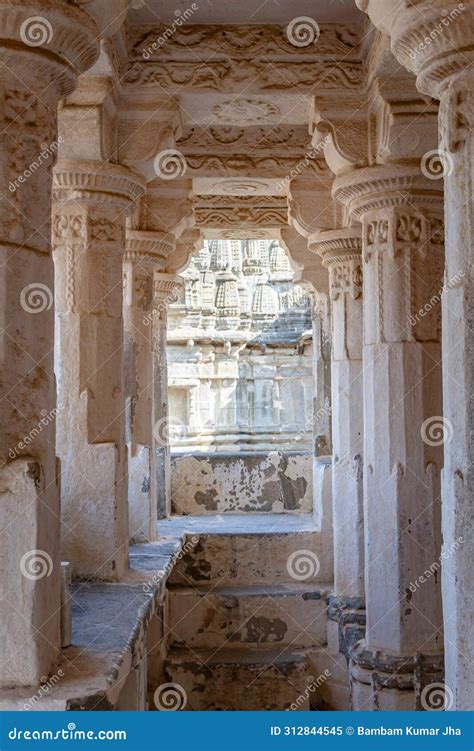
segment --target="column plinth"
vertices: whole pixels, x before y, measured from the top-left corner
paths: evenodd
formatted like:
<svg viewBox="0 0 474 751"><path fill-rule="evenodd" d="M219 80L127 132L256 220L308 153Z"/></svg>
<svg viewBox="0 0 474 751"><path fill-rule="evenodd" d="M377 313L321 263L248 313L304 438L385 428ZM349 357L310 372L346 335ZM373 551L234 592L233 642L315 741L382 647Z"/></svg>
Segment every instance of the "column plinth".
<svg viewBox="0 0 474 751"><path fill-rule="evenodd" d="M124 434L123 333L122 300L122 266L125 247L125 220L144 190L142 177L129 169L108 163L62 160L54 171L53 238L56 285L56 370L58 389L57 448L61 466L63 556L71 562L73 576L110 580L121 578L128 566L127 464Z"/></svg>

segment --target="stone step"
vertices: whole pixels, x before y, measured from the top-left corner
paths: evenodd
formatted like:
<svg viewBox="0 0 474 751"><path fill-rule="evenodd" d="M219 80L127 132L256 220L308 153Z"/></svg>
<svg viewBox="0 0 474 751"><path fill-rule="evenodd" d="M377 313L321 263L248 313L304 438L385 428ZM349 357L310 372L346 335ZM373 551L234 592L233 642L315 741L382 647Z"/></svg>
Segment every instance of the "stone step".
<svg viewBox="0 0 474 751"><path fill-rule="evenodd" d="M175 565L169 583L187 586L202 584L212 585L241 584L271 584L303 582L304 584L330 581L332 574L332 554L323 535L316 530L310 528L292 531L283 531L283 525L253 532L187 534L187 540L192 542L186 543L184 549L187 551ZM251 518L248 525L251 529Z"/></svg>
<svg viewBox="0 0 474 751"><path fill-rule="evenodd" d="M325 586L295 582L291 584L243 586L217 586L210 590L208 586L184 587L171 587L169 593L168 625L169 631L169 643L195 648L217 648L234 643L253 645L288 645L292 648L321 646L325 644L327 636L326 621L327 598L331 590L330 586Z"/></svg>
<svg viewBox="0 0 474 751"><path fill-rule="evenodd" d="M174 647L170 652L164 664L165 681L173 685L176 693L186 698L185 710L281 711L291 707L303 710L309 709L308 672L308 662L304 652L285 652L278 649L247 649L236 647L219 650L187 650ZM160 688L155 694L159 706Z"/></svg>

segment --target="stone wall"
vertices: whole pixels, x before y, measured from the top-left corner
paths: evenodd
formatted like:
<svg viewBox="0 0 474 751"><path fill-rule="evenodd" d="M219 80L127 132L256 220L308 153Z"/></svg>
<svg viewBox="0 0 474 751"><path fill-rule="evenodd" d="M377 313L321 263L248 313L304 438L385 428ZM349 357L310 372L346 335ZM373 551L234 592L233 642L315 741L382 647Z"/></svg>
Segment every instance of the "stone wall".
<svg viewBox="0 0 474 751"><path fill-rule="evenodd" d="M312 513L312 455L308 452L292 452L273 451L236 454L218 453L172 454L171 490L172 514L210 514L262 512L285 513Z"/></svg>

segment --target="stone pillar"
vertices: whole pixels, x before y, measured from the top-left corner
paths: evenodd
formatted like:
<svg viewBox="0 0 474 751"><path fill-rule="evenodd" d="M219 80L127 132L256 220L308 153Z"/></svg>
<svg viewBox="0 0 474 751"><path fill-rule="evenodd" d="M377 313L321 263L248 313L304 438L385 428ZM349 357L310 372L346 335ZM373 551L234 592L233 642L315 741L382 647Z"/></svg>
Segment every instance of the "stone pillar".
<svg viewBox="0 0 474 751"><path fill-rule="evenodd" d="M170 498L165 488L169 483L169 451L164 451L163 440L168 434L167 414L166 345L166 305L174 300L177 277L159 272L175 247L175 236L165 233L127 230L127 250L124 267L126 292L124 303L127 443L129 447L129 531L131 542L145 542L155 539L159 497Z"/></svg>
<svg viewBox="0 0 474 751"><path fill-rule="evenodd" d="M167 313L168 305L175 301L182 286L181 279L177 275L156 272L154 276L154 307L153 350L155 379L154 392L155 414L155 423L154 432L156 447L156 457L158 484L158 518L167 518L171 512L171 492L170 435L181 426L170 421L168 409L167 333Z"/></svg>
<svg viewBox="0 0 474 751"><path fill-rule="evenodd" d="M330 614L337 623L340 650L348 657L348 645L360 638L364 617L359 611L364 608L364 548L363 525L363 438L362 305L361 232L359 227L320 232L310 237L309 248L320 255L329 271L332 329L331 371L333 459L332 486L334 541L334 596L331 602Z"/></svg>
<svg viewBox="0 0 474 751"><path fill-rule="evenodd" d="M444 467L442 477L442 526L443 548L442 589L444 611L446 707L461 710L472 710L472 666L474 662L474 596L472 574L472 563L474 559L474 527L473 520L474 474L473 410L472 397L474 390L474 244L473 163L474 142L473 137L474 75L467 70L450 81L443 93L440 108L441 153L446 154L445 189L445 232L446 254L445 282L442 298L442 345L444 417Z"/></svg>
<svg viewBox="0 0 474 751"><path fill-rule="evenodd" d="M442 288L443 250L443 225L436 213L442 210L442 195L420 171L418 165L388 165L362 169L336 179L333 193L363 225L364 329L364 505L366 572L365 582L367 621L366 639L352 651L352 700L354 709L422 709L424 687L440 679L442 672L442 621L439 577L423 578L426 571L440 559L440 474L443 452L436 440L430 440L429 425L442 414L439 306L429 304Z"/></svg>
<svg viewBox="0 0 474 751"><path fill-rule="evenodd" d="M472 396L474 385L473 343L474 291L472 280L473 254L473 139L472 135L474 75L470 63L473 59L472 32L474 21L474 4L448 0L441 5L423 0L414 7L405 0L396 4L388 0L356 0L359 7L368 13L374 24L390 37L393 54L402 65L417 75L417 87L422 93L440 100L439 117L439 150L424 155L424 167L430 169L432 180L444 178L445 194L446 270L442 297L444 426L444 464L442 490L443 565L442 570L443 610L445 638L445 658L446 708L459 710L472 709L472 665L474 661L474 596L471 576L473 555L472 514L473 483Z"/></svg>
<svg viewBox="0 0 474 751"><path fill-rule="evenodd" d="M144 190L142 178L130 169L105 162L61 160L55 170L55 185L53 209L53 238L56 286L56 346L55 359L58 394L57 448L61 463L61 485L63 557L71 563L73 576L114 581L124 575L128 562L127 469L124 424L122 266L125 243L125 219Z"/></svg>
<svg viewBox="0 0 474 751"><path fill-rule="evenodd" d="M0 4L0 114L2 135L0 153L2 184L0 194L0 425L0 601L0 688L35 685L52 670L60 648L61 562L59 544L59 497L55 453L55 423L56 409L53 365L54 309L53 265L50 250L50 226L52 171L58 145L56 112L59 99L74 89L77 74L92 64L98 54L97 27L86 11L59 1L21 3L2 0Z"/></svg>
<svg viewBox="0 0 474 751"><path fill-rule="evenodd" d="M314 451L315 457L330 457L332 453L331 396L331 320L329 299L327 294L323 292L314 292L313 297L312 313L314 391L313 409L314 419L313 423Z"/></svg>

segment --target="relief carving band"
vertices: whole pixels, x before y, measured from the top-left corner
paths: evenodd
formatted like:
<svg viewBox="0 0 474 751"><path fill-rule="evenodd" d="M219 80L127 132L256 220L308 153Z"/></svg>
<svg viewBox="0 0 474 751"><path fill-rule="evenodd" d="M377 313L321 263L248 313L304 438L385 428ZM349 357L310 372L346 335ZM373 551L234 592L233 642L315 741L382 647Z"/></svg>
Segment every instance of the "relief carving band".
<svg viewBox="0 0 474 751"><path fill-rule="evenodd" d="M44 728L26 731L10 717L16 740L49 740L54 712L111 712L111 741L125 740L134 711L156 713L140 725L139 749L205 747L258 747L235 712L304 712L291 726L311 736L338 729L357 747L370 735L399 735L407 751L413 735L442 735L444 748L467 746L474 703L473 476L474 309L472 167L474 0L220 0L0 0L0 712L40 711ZM182 741L202 710L211 714L205 740ZM62 725L71 741L85 733L74 717ZM339 712L337 723L312 721L327 711ZM285 735L276 717L270 736ZM222 712L222 729L212 722L215 711Z"/></svg>

